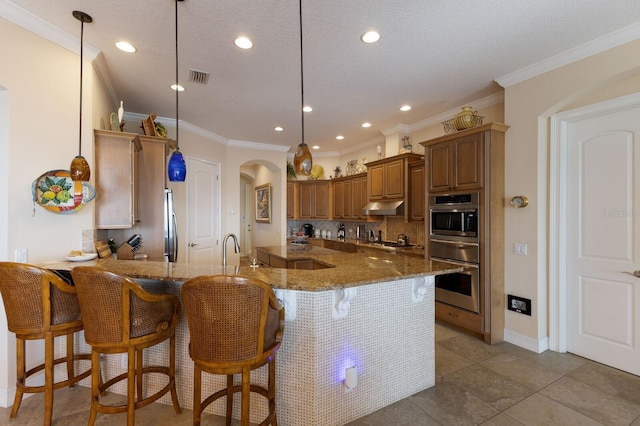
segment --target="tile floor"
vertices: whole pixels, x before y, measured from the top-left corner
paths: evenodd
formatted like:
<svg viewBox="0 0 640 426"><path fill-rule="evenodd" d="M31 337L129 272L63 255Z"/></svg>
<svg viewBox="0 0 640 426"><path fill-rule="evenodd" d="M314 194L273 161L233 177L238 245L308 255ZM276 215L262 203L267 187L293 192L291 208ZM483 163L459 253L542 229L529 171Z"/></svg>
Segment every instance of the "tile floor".
<svg viewBox="0 0 640 426"><path fill-rule="evenodd" d="M409 397L370 415L353 422L348 426L433 425L640 425L640 378L570 354L560 354L549 351L542 354L536 354L508 343L487 346L478 340L441 325L436 325L436 386ZM57 390L55 395L53 424L67 426L86 425L89 412L89 389L81 387ZM192 412L184 409L181 415L175 414L171 406L156 403L136 411L136 425L170 425L175 426L191 424ZM42 395L36 395L23 401L17 418L9 420L10 408L0 408L0 425L42 425ZM100 425L125 425L125 414L113 415L99 415L96 423ZM224 425L224 418L210 415L203 418L203 425ZM112 394L114 400L123 397Z"/></svg>

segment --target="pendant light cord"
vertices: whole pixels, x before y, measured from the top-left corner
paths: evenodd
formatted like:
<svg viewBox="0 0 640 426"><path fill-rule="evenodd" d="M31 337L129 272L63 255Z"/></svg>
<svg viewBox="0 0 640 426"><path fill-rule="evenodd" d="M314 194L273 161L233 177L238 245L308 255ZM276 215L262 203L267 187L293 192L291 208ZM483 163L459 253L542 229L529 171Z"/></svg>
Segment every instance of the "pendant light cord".
<svg viewBox="0 0 640 426"><path fill-rule="evenodd" d="M300 64L301 86L301 145L306 145L305 140L304 112L304 91L303 52L303 41L302 18L302 0L299 0L299 17L300 39Z"/></svg>
<svg viewBox="0 0 640 426"><path fill-rule="evenodd" d="M80 55L80 103L79 108L80 106L79 113L79 143L78 156L82 156L81 152L82 142L82 115L83 93L83 42L84 20L80 18L81 24L81 32Z"/></svg>
<svg viewBox="0 0 640 426"><path fill-rule="evenodd" d="M176 150L179 150L179 95L178 62L178 1L180 0L175 0L175 76L176 82L175 82L176 114Z"/></svg>

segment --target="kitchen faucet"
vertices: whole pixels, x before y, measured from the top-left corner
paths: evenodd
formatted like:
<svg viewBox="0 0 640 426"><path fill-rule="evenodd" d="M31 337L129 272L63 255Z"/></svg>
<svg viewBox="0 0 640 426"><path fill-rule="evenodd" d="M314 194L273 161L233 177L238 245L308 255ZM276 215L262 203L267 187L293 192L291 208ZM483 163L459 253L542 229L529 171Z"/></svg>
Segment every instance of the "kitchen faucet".
<svg viewBox="0 0 640 426"><path fill-rule="evenodd" d="M226 251L227 241L229 237L233 238L235 247L234 246L235 253L239 253L240 252L240 248L236 235L232 233L229 233L224 236L223 243L223 249L222 266L226 266L227 264L227 256Z"/></svg>

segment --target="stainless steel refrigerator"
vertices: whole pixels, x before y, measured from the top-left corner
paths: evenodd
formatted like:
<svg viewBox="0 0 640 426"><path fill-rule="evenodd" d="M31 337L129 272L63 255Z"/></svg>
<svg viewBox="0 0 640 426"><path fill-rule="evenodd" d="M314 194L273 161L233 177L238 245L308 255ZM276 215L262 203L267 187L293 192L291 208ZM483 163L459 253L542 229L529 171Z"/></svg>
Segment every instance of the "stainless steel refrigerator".
<svg viewBox="0 0 640 426"><path fill-rule="evenodd" d="M173 193L171 189L165 188L164 193L164 259L168 262L176 262L178 254L178 238L177 221L173 205Z"/></svg>

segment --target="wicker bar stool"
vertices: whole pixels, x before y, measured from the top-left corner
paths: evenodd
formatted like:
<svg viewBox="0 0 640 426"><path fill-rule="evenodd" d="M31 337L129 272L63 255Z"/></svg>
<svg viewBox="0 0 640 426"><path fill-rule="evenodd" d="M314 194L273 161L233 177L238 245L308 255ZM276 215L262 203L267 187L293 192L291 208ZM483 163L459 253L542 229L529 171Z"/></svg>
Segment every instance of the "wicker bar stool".
<svg viewBox="0 0 640 426"><path fill-rule="evenodd" d="M202 411L215 400L226 396L226 414L227 426L231 421L234 392L241 392L241 426L249 426L250 391L268 398L268 415L260 424L277 426L275 395L275 357L282 341L284 322L284 308L280 306L270 286L259 280L229 275L214 275L194 278L184 283L181 292L190 333L189 353L194 363L194 379L193 424L199 426ZM227 386L201 401L202 371L227 376ZM268 363L268 389L250 383L250 372ZM241 385L234 385L233 377L237 373L242 375Z"/></svg>
<svg viewBox="0 0 640 426"><path fill-rule="evenodd" d="M0 262L0 291L4 305L8 324L8 330L16 334L16 352L17 370L16 393L10 417L16 418L24 393L45 393L45 408L43 424L50 425L52 421L53 398L54 390L67 386L73 387L75 383L89 376L91 372L91 367L76 376L74 362L80 360L90 360L90 354L74 354L74 333L83 330L83 324L80 318L80 309L75 288L50 271L26 264L9 262ZM45 362L26 371L25 341L44 339L45 345ZM54 360L54 338L66 335L66 356ZM44 369L45 381L44 386L30 386L26 384L27 378ZM66 363L67 379L59 382L54 382L54 365Z"/></svg>
<svg viewBox="0 0 640 426"><path fill-rule="evenodd" d="M127 412L127 425L135 425L135 409L149 405L170 391L175 412L179 414L181 410L177 396L175 381L175 329L180 317L180 303L177 297L169 294L157 295L147 292L136 282L128 278L94 267L76 267L71 271L77 290L80 307L85 328L85 339L92 348L91 358L94 375L92 379L90 425L94 424L98 412L111 414ZM100 384L97 374L100 367L100 354L116 354L128 353L127 371ZM143 350L167 340L170 341L169 366L143 366ZM107 388L123 380L127 380L127 403L123 405L105 405L100 402L100 397ZM158 373L166 375L168 379L166 386L150 396L144 397L143 390L143 374Z"/></svg>

